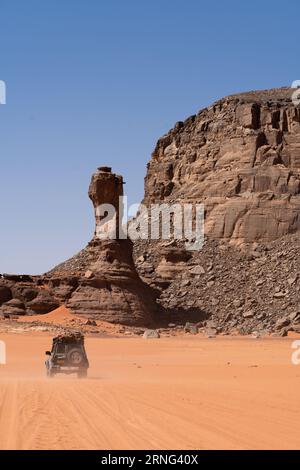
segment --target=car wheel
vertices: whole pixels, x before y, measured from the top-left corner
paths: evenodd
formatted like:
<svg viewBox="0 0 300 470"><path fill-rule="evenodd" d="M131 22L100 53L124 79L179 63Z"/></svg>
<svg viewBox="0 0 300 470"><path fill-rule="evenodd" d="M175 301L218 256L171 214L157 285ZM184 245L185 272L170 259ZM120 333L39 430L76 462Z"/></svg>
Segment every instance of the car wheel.
<svg viewBox="0 0 300 470"><path fill-rule="evenodd" d="M68 362L74 366L80 366L83 362L84 361L84 357L82 351L79 349L74 348L69 351L67 355Z"/></svg>

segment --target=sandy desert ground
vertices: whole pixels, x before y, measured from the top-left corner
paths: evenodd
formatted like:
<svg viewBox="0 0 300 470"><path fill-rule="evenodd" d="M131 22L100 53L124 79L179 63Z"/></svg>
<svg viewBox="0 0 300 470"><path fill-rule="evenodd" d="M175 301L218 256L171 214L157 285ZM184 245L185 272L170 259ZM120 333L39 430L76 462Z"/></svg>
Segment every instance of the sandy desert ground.
<svg viewBox="0 0 300 470"><path fill-rule="evenodd" d="M138 338L87 338L87 349L91 364L88 380L79 380L72 376L63 376L52 379L46 379L43 366L44 351L50 347L51 339L49 335L9 334L0 336L7 344L8 364L0 367L0 449L260 449L273 448L277 449L300 448L300 366L291 365L291 338L278 339L224 338L179 337L156 340L145 340Z"/></svg>

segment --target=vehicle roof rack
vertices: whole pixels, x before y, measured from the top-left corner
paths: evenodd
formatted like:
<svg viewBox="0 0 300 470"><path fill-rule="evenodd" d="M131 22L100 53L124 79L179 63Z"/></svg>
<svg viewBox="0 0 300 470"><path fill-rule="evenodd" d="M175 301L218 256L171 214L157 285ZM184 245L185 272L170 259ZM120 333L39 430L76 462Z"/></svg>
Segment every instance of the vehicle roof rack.
<svg viewBox="0 0 300 470"><path fill-rule="evenodd" d="M77 343L84 344L84 335L80 332L65 332L67 333L60 334L53 338L53 343Z"/></svg>

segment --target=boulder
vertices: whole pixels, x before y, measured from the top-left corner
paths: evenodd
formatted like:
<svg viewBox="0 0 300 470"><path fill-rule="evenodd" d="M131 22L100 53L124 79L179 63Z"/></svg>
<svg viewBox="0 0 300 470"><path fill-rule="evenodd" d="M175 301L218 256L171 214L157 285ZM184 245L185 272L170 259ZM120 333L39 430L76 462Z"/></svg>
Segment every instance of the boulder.
<svg viewBox="0 0 300 470"><path fill-rule="evenodd" d="M159 339L160 337L159 331L151 329L146 329L143 335L144 340L145 339Z"/></svg>
<svg viewBox="0 0 300 470"><path fill-rule="evenodd" d="M6 302L7 302L12 299L12 293L10 288L4 285L2 287L0 284L0 305L1 305Z"/></svg>
<svg viewBox="0 0 300 470"><path fill-rule="evenodd" d="M243 317L246 318L250 318L254 317L255 313L253 310L248 310L244 312L243 313Z"/></svg>
<svg viewBox="0 0 300 470"><path fill-rule="evenodd" d="M24 315L26 314L25 305L23 302L18 299L12 299L2 305L0 309L1 314L6 318L14 316Z"/></svg>
<svg viewBox="0 0 300 470"><path fill-rule="evenodd" d="M275 329L277 330L281 330L283 328L288 326L289 324L290 326L290 319L288 318L282 318L278 319L275 325Z"/></svg>
<svg viewBox="0 0 300 470"><path fill-rule="evenodd" d="M187 322L185 325L184 329L185 333L196 334L198 334L198 326L195 324Z"/></svg>
<svg viewBox="0 0 300 470"><path fill-rule="evenodd" d="M214 328L205 328L204 331L204 336L208 338L215 338L217 334L217 330Z"/></svg>

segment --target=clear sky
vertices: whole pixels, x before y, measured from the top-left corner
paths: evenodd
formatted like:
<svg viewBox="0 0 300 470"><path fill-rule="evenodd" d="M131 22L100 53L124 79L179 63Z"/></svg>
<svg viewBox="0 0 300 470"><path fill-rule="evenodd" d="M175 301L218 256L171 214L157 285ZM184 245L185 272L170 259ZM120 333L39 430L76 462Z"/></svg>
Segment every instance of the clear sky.
<svg viewBox="0 0 300 470"><path fill-rule="evenodd" d="M0 107L0 197L1 219L0 246L0 272L33 273L44 272L81 249L91 237L94 228L92 207L86 195L91 174L100 165L106 164L125 176L127 194L131 202L139 202L142 197L146 164L158 138L174 125L222 96L240 91L285 86L300 78L298 45L300 8L299 0L206 1L192 0L0 0L0 78L7 84L7 104Z"/></svg>

